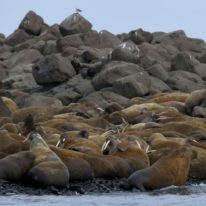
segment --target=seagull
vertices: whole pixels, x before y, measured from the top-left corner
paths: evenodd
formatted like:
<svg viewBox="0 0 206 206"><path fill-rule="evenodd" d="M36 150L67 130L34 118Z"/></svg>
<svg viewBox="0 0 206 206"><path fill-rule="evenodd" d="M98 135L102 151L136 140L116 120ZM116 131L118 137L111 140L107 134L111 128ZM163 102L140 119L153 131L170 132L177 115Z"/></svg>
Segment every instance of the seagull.
<svg viewBox="0 0 206 206"><path fill-rule="evenodd" d="M78 8L75 8L76 13L78 13L82 12L82 10Z"/></svg>

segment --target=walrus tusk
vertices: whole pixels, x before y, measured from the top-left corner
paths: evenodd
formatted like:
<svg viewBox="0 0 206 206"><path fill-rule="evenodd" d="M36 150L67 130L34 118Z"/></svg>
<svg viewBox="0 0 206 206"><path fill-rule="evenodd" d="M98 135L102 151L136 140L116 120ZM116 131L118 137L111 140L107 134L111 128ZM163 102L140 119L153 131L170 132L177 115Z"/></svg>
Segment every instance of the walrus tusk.
<svg viewBox="0 0 206 206"><path fill-rule="evenodd" d="M57 145L56 143L56 147L59 147L60 146L61 140L58 140Z"/></svg>
<svg viewBox="0 0 206 206"><path fill-rule="evenodd" d="M103 152L107 147L110 142L110 140L106 142L104 142L104 144L102 146L101 151Z"/></svg>

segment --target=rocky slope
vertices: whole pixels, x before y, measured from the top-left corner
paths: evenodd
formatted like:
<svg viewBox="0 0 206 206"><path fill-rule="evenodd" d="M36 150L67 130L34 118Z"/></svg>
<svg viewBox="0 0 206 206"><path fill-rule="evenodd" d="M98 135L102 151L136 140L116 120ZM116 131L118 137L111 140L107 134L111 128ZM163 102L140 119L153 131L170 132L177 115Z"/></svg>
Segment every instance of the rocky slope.
<svg viewBox="0 0 206 206"><path fill-rule="evenodd" d="M137 29L123 34L115 35L105 30L98 32L92 29L92 24L78 13L74 13L62 21L61 23L50 26L46 24L42 18L33 11L29 11L20 23L19 27L10 35L6 39L2 33L0 36L0 95L11 97L18 102L20 108L32 103L31 98L35 95L41 95L55 99L59 99L65 106L72 102L93 101L104 109L110 101L118 101L122 106L126 106L130 105L130 99L134 97L142 97L156 93L176 91L189 92L206 87L206 45L204 40L187 37L184 31L180 30L169 33L159 32L150 33L141 29Z"/></svg>

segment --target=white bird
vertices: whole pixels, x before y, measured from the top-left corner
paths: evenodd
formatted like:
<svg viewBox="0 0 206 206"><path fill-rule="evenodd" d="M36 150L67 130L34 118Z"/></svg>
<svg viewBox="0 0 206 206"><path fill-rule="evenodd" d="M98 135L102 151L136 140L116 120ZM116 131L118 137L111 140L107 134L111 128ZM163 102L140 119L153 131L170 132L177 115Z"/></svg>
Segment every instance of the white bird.
<svg viewBox="0 0 206 206"><path fill-rule="evenodd" d="M82 10L78 8L75 8L76 13L78 13L82 12Z"/></svg>

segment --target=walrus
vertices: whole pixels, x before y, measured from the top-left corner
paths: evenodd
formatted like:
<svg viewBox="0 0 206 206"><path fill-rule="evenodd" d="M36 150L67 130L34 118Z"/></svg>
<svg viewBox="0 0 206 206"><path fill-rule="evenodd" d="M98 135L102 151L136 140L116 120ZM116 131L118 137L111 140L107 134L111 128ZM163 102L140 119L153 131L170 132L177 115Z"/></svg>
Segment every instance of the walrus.
<svg viewBox="0 0 206 206"><path fill-rule="evenodd" d="M35 132L32 132L28 134L28 138L31 142L30 145L30 149L34 154L35 155L34 166L30 169L28 173L28 177L32 180L34 184L38 184L42 186L48 186L52 185L58 187L63 187L67 185L69 181L69 173L68 169L59 157L52 151L50 149L39 133Z"/></svg>
<svg viewBox="0 0 206 206"><path fill-rule="evenodd" d="M188 176L190 165L191 158L194 158L195 155L193 151L186 147L181 148L173 151L169 154L161 158L151 166L147 168L137 171L130 175L126 181L122 186L125 189L131 189L134 187L142 191L157 189L173 185L179 186L184 185L188 177Z"/></svg>
<svg viewBox="0 0 206 206"><path fill-rule="evenodd" d="M16 181L22 178L27 171L31 168L35 157L33 153L29 151L22 151L14 154L10 155L9 155L1 159L0 160L0 179L4 179L10 181Z"/></svg>

